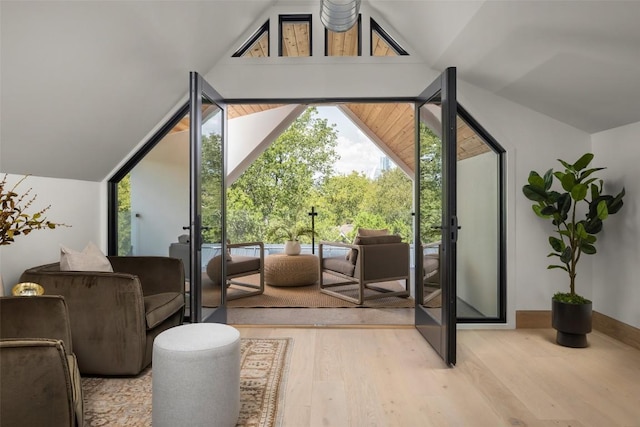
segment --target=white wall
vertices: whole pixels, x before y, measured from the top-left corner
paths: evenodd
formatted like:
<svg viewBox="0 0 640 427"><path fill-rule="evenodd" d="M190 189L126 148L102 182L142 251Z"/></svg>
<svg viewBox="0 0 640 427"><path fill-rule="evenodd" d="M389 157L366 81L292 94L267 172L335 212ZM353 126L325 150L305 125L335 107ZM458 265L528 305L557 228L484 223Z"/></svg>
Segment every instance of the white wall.
<svg viewBox="0 0 640 427"><path fill-rule="evenodd" d="M597 175L605 180L605 192L617 194L623 186L626 191L623 208L615 215L607 219L604 223L603 231L598 235L597 254L593 255L593 294L594 310L636 327L640 327L640 169L640 122L592 135L592 140L594 157L593 166L607 167Z"/></svg>
<svg viewBox="0 0 640 427"><path fill-rule="evenodd" d="M106 252L106 189L102 183L31 176L17 188L18 195L32 187L31 195L38 195L32 207L26 212L33 213L51 204L51 208L45 213L48 219L54 222L67 224L72 227L60 227L53 230L46 229L34 231L26 236L22 235L17 237L14 243L7 246L0 246L0 271L4 284L4 294L10 293L12 286L16 284L21 274L25 269L35 266L59 261L61 244L76 250L82 250L89 241L96 243L102 250ZM8 188L12 187L23 176L17 175L8 175Z"/></svg>

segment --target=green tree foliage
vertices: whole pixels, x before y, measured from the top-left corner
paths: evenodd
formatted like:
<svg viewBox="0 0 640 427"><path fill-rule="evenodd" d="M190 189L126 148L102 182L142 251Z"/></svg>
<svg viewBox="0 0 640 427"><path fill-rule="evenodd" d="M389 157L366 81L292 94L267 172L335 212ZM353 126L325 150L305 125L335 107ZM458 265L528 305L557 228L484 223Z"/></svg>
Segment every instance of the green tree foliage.
<svg viewBox="0 0 640 427"><path fill-rule="evenodd" d="M394 168L389 170L384 171L378 179L373 182L372 191L368 193L365 202L365 210L374 212L384 220L385 226L391 233L401 235L404 241L413 241L412 235L413 231L412 222L412 190L413 186L412 181L400 168Z"/></svg>
<svg viewBox="0 0 640 427"><path fill-rule="evenodd" d="M238 212L242 209L242 200L250 200L254 210L250 215L253 220L260 219L255 225L240 227L231 224L229 230L242 229L244 235L228 233L231 240L251 240L264 238L264 231L269 229L269 223L274 220L285 221L293 224L308 225L310 220L306 212L312 207L309 203L314 193L314 189L322 185L325 179L333 174L333 165L339 159L336 151L337 135L333 125L328 125L327 120L318 118L316 108L309 108L261 154L236 182L231 185L227 194L229 202L229 220L245 215Z"/></svg>
<svg viewBox="0 0 640 427"><path fill-rule="evenodd" d="M117 190L118 216L118 255L123 256L127 255L131 253L131 197L130 174L127 174L118 184Z"/></svg>
<svg viewBox="0 0 640 427"><path fill-rule="evenodd" d="M202 137L201 193L201 210L204 242L211 243L219 243L221 240L222 219L221 210L222 188L222 167L221 144L221 137L219 133L213 132Z"/></svg>
<svg viewBox="0 0 640 427"><path fill-rule="evenodd" d="M442 146L440 138L429 129L421 122L420 129L420 170L421 182L420 192L421 224L421 239L423 243L427 243L437 241L441 239L441 232L433 227L442 224Z"/></svg>

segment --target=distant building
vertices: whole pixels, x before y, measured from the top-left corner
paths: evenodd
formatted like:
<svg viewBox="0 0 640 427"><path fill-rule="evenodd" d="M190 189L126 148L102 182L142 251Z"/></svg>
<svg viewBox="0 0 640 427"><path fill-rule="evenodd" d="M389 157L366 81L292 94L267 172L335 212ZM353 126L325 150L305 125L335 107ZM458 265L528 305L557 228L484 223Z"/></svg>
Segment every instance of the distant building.
<svg viewBox="0 0 640 427"><path fill-rule="evenodd" d="M393 165L393 164L388 156L381 156L380 159L379 163L379 167L377 167L373 175L375 180L376 179L385 171L392 169Z"/></svg>

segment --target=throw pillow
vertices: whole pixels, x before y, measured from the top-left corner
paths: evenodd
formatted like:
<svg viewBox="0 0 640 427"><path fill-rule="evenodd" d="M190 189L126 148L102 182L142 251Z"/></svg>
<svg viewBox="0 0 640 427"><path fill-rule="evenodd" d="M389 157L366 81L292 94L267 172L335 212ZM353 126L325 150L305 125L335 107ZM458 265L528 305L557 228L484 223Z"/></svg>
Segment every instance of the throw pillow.
<svg viewBox="0 0 640 427"><path fill-rule="evenodd" d="M88 271L113 272L113 269L108 259L104 254L93 242L89 242L85 248L80 252L60 245L60 250L61 254L60 261L60 271Z"/></svg>
<svg viewBox="0 0 640 427"><path fill-rule="evenodd" d="M358 232L354 239L353 245L357 245L361 244L359 238L362 237L385 236L388 235L388 229L374 229L358 228ZM353 249L348 251L346 255L346 259L352 262L354 265L356 260L357 255L357 251Z"/></svg>

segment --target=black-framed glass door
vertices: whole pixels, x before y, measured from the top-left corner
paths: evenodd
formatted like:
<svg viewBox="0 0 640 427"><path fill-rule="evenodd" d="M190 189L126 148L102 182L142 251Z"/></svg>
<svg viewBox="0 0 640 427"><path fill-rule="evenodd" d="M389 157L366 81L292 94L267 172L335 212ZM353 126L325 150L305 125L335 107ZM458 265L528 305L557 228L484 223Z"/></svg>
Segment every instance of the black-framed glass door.
<svg viewBox="0 0 640 427"><path fill-rule="evenodd" d="M226 250L225 209L225 189L226 167L224 148L226 144L226 130L227 117L226 106L221 96L196 72L190 72L190 79L190 189L190 262L189 269L191 278L189 288L190 322L217 322L226 323L225 262L218 263L219 268L207 268L210 260L217 256L222 257Z"/></svg>
<svg viewBox="0 0 640 427"><path fill-rule="evenodd" d="M454 365L456 361L456 245L459 229L456 213L456 115L457 111L456 88L456 68L447 68L416 100L416 139L415 198L416 207L415 246L415 275L414 280L416 291L415 325L418 330L439 354L447 365Z"/></svg>

